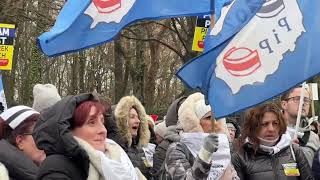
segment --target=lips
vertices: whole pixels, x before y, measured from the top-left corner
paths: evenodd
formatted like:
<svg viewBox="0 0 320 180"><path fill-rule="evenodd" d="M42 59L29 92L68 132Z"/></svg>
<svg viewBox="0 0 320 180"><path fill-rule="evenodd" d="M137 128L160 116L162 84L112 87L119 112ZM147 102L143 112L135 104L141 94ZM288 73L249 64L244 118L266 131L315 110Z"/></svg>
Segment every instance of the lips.
<svg viewBox="0 0 320 180"><path fill-rule="evenodd" d="M120 8L121 8L121 0L92 0L93 4L95 5L98 10L98 12L103 13L110 13Z"/></svg>

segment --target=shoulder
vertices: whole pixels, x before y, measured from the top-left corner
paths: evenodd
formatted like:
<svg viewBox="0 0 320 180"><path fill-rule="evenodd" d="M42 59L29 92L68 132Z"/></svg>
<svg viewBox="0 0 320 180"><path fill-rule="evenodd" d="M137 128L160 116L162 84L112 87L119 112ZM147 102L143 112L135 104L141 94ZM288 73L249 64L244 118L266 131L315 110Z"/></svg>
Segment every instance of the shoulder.
<svg viewBox="0 0 320 180"><path fill-rule="evenodd" d="M47 157L46 158L41 165L39 171L38 175L38 179L43 179L41 178L49 176L52 177L65 177L65 179L83 179L79 177L84 177L85 180L87 175L87 174L85 170L81 169L81 166L76 163L73 159L63 155L59 155L55 154L56 155L51 155Z"/></svg>

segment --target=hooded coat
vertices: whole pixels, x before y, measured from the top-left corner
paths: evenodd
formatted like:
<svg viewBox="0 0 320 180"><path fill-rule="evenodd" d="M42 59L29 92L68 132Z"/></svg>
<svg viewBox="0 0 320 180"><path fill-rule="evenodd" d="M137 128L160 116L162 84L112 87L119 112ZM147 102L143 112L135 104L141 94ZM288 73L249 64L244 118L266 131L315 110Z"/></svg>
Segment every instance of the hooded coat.
<svg viewBox="0 0 320 180"><path fill-rule="evenodd" d="M257 151L255 152L251 143L249 142L244 143L238 151L233 153L232 158L232 162L241 180L257 180L255 179L264 180L272 180L270 179L279 180L306 180L313 179L310 167L304 155L302 150L297 146L293 146L290 149L290 136L286 139L284 134L278 142L274 147L274 149L278 149L277 152L269 152L259 147ZM285 176L285 165L294 164L294 162L299 171L301 176Z"/></svg>
<svg viewBox="0 0 320 180"><path fill-rule="evenodd" d="M120 136L123 137L122 142L123 142L122 146L127 153L132 163L135 167L139 168L142 173L143 173L145 177L150 178L150 174L149 172L150 168L145 162L146 158L144 152L142 148L147 147L150 140L150 132L148 122L149 117L146 113L144 108L140 101L134 96L126 96L121 98L116 107L114 113L117 124L119 131ZM130 132L129 126L130 110L131 108L135 108L139 117L140 121L139 129L138 130L138 134L136 138L133 138Z"/></svg>
<svg viewBox="0 0 320 180"><path fill-rule="evenodd" d="M182 179L192 179L203 180L216 177L221 177L221 179L232 179L235 171L228 171L232 168L230 165L230 158L229 162L225 161L229 164L227 170L217 171L213 163L208 163L199 158L195 149L199 150L202 146L203 142L203 138L207 135L203 130L200 124L200 120L197 116L195 112L195 105L198 101L202 101L205 97L200 93L194 93L187 98L181 105L178 111L178 115L179 121L177 128L183 130L180 141L175 143L171 144L167 151L167 155L165 160L166 178L169 179L179 180ZM220 142L221 138L219 136L219 144L217 154L221 149L222 145L230 146L226 135L224 135L225 144ZM213 162L217 160L213 153ZM195 148L191 148L192 145Z"/></svg>
<svg viewBox="0 0 320 180"><path fill-rule="evenodd" d="M1 169L1 173L0 174L4 176L6 174L5 169L7 169L9 176L10 180L35 180L39 169L37 165L28 157L14 146L4 139L0 141L0 161L3 165Z"/></svg>
<svg viewBox="0 0 320 180"><path fill-rule="evenodd" d="M85 151L77 142L74 138L70 130L70 125L69 121L73 116L73 114L77 106L82 102L95 99L92 94L81 94L83 95L71 96L67 96L42 113L40 118L34 127L33 136L38 148L44 150L47 156L41 165L37 179L69 179L86 180L88 176L89 166L89 157Z"/></svg>

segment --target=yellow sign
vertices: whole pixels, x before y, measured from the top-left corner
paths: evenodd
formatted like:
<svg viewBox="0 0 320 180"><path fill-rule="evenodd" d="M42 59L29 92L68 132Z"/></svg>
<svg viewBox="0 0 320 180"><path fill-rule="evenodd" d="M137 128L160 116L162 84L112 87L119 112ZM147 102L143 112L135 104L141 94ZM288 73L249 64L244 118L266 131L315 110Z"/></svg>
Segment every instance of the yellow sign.
<svg viewBox="0 0 320 180"><path fill-rule="evenodd" d="M195 29L193 42L192 49L194 51L202 52L204 48L204 40L206 36L208 29L210 26L211 21L210 19L210 15L204 15L206 16L201 16L197 17L197 20Z"/></svg>
<svg viewBox="0 0 320 180"><path fill-rule="evenodd" d="M11 24L0 24L0 70L11 70L12 68L12 64L13 54L14 48L13 43L15 35L15 25Z"/></svg>
<svg viewBox="0 0 320 180"><path fill-rule="evenodd" d="M201 27L195 27L194 37L193 41L192 50L195 51L202 52L204 48L204 40L206 36L208 29L209 28Z"/></svg>

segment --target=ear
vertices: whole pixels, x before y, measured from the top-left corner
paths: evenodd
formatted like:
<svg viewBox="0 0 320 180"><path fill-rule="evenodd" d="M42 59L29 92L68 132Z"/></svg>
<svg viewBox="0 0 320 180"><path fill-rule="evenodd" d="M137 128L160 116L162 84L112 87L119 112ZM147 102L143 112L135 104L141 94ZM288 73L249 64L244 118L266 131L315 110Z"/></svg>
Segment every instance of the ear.
<svg viewBox="0 0 320 180"><path fill-rule="evenodd" d="M289 102L285 101L281 101L281 108L284 110L288 109L287 108L287 103Z"/></svg>
<svg viewBox="0 0 320 180"><path fill-rule="evenodd" d="M16 138L16 144L18 149L22 151L23 151L24 147L24 137L21 135L17 135Z"/></svg>

